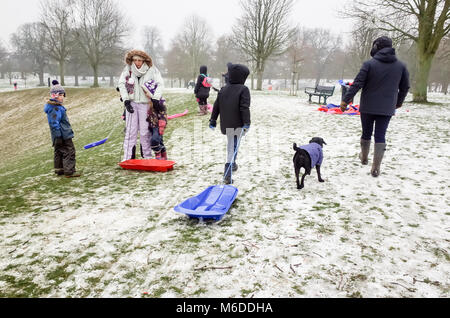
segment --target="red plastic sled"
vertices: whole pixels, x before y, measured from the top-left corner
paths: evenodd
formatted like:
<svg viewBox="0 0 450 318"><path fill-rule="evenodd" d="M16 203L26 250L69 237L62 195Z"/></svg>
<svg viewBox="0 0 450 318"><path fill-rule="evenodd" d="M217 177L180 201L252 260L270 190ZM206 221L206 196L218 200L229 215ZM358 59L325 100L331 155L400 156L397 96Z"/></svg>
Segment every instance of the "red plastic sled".
<svg viewBox="0 0 450 318"><path fill-rule="evenodd" d="M151 159L133 159L129 160L119 163L119 164L123 169L130 170L155 171L156 172L166 172L172 170L175 162L171 161Z"/></svg>

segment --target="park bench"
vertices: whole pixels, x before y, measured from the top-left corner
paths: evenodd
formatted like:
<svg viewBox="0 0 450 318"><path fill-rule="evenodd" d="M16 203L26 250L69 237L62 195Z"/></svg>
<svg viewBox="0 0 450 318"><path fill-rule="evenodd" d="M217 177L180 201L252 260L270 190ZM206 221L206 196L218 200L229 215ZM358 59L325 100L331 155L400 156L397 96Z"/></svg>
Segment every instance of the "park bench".
<svg viewBox="0 0 450 318"><path fill-rule="evenodd" d="M324 101L325 105L327 102L327 98L332 96L334 94L335 86L321 86L317 85L316 87L306 87L305 89L305 93L309 95L309 100L310 104L312 102L311 98L313 97L311 96L319 96L319 105L321 102L321 98L324 97Z"/></svg>

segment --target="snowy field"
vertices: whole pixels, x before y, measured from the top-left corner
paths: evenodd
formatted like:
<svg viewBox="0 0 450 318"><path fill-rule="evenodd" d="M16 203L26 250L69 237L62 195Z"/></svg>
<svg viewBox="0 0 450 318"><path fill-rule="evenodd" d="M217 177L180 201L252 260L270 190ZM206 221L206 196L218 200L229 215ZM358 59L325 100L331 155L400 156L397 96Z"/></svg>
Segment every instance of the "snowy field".
<svg viewBox="0 0 450 318"><path fill-rule="evenodd" d="M370 166L361 166L358 160L360 129L359 118L318 113L316 104L308 104L306 95L299 98L267 93L252 93L252 128L243 140L237 161L241 169L233 176L240 195L228 213L219 223L199 222L174 212L173 206L221 181L225 154L225 137L208 129L207 118L194 116L178 119L179 124L166 141L170 159L177 162L175 170L166 174L148 174L122 171L112 166L103 175L132 178L130 186L124 188L113 183L92 189L91 193L76 194L77 184L102 178L85 165L80 167L86 174L73 182L73 197L64 200L49 194L45 213L27 212L0 218L0 294L19 293L18 288L39 290L39 297L346 297L449 297L450 285L450 207L450 98L438 94L430 96L430 100L443 104L427 106L406 103L393 119L387 135L387 149L380 178L370 177ZM296 189L293 165L293 143L304 144L317 135L326 140L322 175L327 183L319 183L314 169L301 191ZM181 90L168 91L181 99L188 95ZM38 177L27 180L23 187L41 182ZM340 91L329 101L339 104ZM120 152L121 141L117 140L115 152ZM95 107L107 109L112 106L106 103ZM76 206L67 204L76 200Z"/></svg>

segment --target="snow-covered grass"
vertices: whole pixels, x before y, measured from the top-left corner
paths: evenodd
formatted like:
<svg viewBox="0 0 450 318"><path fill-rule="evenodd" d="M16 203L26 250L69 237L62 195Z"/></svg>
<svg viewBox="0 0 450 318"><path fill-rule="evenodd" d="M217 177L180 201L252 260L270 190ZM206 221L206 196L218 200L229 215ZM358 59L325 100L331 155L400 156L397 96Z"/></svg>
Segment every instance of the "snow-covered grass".
<svg viewBox="0 0 450 318"><path fill-rule="evenodd" d="M435 94L430 99L441 105L406 104L393 120L387 138L388 146L380 178L370 177L370 167L362 167L358 162L360 127L359 118L330 115L316 111L317 105L307 103L307 96L291 97L281 93L252 93L252 129L243 140L238 158L239 170L234 176L239 195L228 214L219 222L199 222L174 212L173 207L187 198L221 182L225 155L225 138L220 132L208 130L208 117L197 117L194 99L188 90L168 90L169 113L178 113L189 107L189 116L170 121L166 137L169 157L177 162L175 170L166 174L123 171L117 165L121 151L124 124L120 119L122 108L113 89L69 89L68 113L76 135L77 163L84 177L74 180L60 179L52 174L52 152L47 122L41 108L48 89L36 89L25 92L3 93L0 118L1 193L0 202L0 297L57 297L448 297L450 284L449 136L450 131L449 98ZM327 143L322 173L327 182L319 184L314 172L306 181L302 192L296 189L292 158L292 143L305 144L314 136L323 137ZM88 151L81 146L109 136L110 142ZM340 94L336 93L330 102L338 103Z"/></svg>

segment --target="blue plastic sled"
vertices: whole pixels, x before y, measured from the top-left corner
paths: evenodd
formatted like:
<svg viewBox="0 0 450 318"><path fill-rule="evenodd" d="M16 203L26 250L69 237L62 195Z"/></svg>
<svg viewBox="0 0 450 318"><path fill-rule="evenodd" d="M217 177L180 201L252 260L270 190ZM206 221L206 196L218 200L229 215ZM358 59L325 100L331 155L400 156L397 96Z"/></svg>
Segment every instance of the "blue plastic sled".
<svg viewBox="0 0 450 318"><path fill-rule="evenodd" d="M92 143L88 145L84 146L84 149L88 149L96 147L105 143L107 143L105 142L109 139L107 137L106 139Z"/></svg>
<svg viewBox="0 0 450 318"><path fill-rule="evenodd" d="M188 199L174 208L176 212L184 214L192 218L212 219L218 221L222 219L224 215L228 212L231 206L237 197L238 191L236 187L228 185L219 185L215 186L212 186L208 188L200 194L194 197Z"/></svg>

